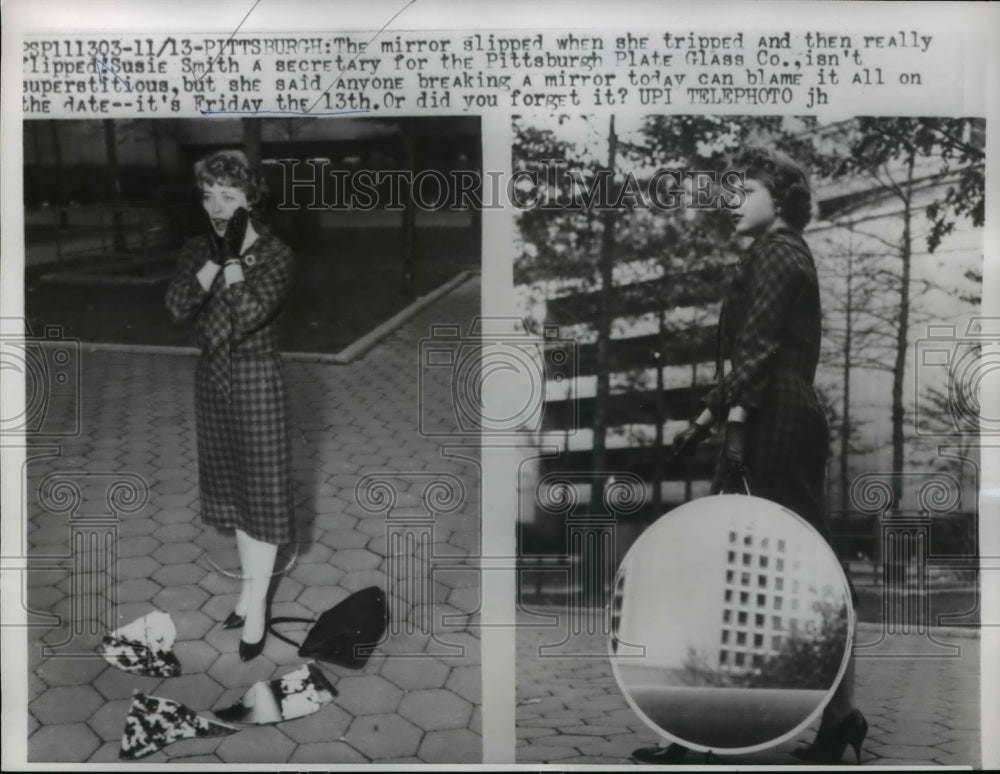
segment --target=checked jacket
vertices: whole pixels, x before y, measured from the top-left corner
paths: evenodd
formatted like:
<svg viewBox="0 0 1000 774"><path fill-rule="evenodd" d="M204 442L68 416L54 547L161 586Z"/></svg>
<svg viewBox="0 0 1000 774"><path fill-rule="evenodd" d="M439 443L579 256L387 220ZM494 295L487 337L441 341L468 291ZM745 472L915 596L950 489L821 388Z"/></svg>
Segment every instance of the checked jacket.
<svg viewBox="0 0 1000 774"><path fill-rule="evenodd" d="M166 305L176 323L193 322L195 342L201 353L195 375L195 397L201 509L203 519L213 526L242 529L256 539L280 545L293 539L294 499L291 468L290 413L284 366L278 351L278 316L291 282L293 261L291 249L261 227L256 240L239 256L245 280L227 286L220 269L209 292L204 290L195 276L209 259L217 260L211 235L196 236L182 247L177 273L167 289Z"/></svg>
<svg viewBox="0 0 1000 774"><path fill-rule="evenodd" d="M784 227L760 235L734 269L725 288L718 332L718 362L729 358L732 367L703 400L717 418L724 419L730 408L739 405L748 409L745 462L750 493L778 503L797 513L829 537L825 515L825 473L829 434L824 412L813 387L821 344L821 317L819 287L813 256L799 232Z"/></svg>

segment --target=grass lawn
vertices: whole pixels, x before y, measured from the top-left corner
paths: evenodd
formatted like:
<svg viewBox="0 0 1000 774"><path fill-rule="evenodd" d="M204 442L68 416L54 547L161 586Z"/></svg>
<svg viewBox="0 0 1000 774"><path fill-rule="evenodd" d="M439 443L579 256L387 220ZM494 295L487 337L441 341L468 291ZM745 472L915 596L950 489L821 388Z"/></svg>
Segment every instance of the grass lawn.
<svg viewBox="0 0 1000 774"><path fill-rule="evenodd" d="M417 228L414 249L415 274L413 292L404 292L401 241L399 230L364 228L325 229L314 233L310 241L297 240L295 279L283 311L280 346L286 351L336 353L425 293L437 287L461 271L480 269L479 233L471 229L439 227ZM165 278L175 257L168 251L148 255L147 265L128 269L126 277L152 279L142 284L85 284L41 281L41 271L26 282L25 309L33 334L40 335L46 326L61 325L65 336L91 342L168 345L190 345L191 329L171 323L164 306ZM93 272L92 268L80 268L78 272Z"/></svg>

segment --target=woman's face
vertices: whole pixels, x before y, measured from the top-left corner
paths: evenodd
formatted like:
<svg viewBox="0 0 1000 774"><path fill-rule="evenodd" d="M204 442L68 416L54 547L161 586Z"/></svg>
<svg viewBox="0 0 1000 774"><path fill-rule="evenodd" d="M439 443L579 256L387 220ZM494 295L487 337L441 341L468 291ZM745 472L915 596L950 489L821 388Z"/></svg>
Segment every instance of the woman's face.
<svg viewBox="0 0 1000 774"><path fill-rule="evenodd" d="M224 235L229 220L238 208L242 207L249 210L248 200L245 192L239 187L220 184L207 184L202 186L202 204L210 220L214 231L220 236Z"/></svg>
<svg viewBox="0 0 1000 774"><path fill-rule="evenodd" d="M773 224L778 215L771 195L764 183L754 178L746 178L743 187L745 197L743 203L733 211L733 216L736 234L743 236L757 236L767 231Z"/></svg>

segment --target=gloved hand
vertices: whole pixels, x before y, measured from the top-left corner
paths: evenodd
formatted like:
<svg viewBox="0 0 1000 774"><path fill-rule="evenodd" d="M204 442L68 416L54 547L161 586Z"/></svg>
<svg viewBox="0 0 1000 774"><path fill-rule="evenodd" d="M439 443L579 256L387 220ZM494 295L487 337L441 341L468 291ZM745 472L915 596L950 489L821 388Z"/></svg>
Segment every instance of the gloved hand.
<svg viewBox="0 0 1000 774"><path fill-rule="evenodd" d="M249 221L249 214L245 208L239 207L228 222L223 239L222 252L223 262L230 259L238 259L241 253L246 231Z"/></svg>
<svg viewBox="0 0 1000 774"><path fill-rule="evenodd" d="M745 423L741 421L728 421L725 430L723 443L716 473L711 489L711 494L728 493L744 493L746 489L746 469L745 458L746 452Z"/></svg>
<svg viewBox="0 0 1000 774"><path fill-rule="evenodd" d="M723 457L729 463L738 468L743 468L745 460L745 422L728 421L726 425L722 450Z"/></svg>
<svg viewBox="0 0 1000 774"><path fill-rule="evenodd" d="M676 435L673 440L672 445L672 459L678 459L691 455L699 444L708 436L710 432L707 426L692 422L690 426Z"/></svg>

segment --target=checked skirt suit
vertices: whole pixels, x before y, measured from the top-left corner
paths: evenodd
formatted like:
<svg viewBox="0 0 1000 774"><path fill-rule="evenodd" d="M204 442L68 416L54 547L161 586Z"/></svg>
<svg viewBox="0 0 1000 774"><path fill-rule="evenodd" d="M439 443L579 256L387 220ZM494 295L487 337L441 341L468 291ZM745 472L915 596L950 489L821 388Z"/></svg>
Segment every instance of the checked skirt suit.
<svg viewBox="0 0 1000 774"><path fill-rule="evenodd" d="M747 407L746 450L747 481L751 494L781 504L807 520L830 541L825 504L825 474L829 433L826 417L812 386L820 353L821 317L818 281L812 254L799 232L783 227L760 235L733 271L725 291L719 325L717 362L729 357L733 368L703 400L717 417L725 417L734 404ZM713 491L722 486L724 463L720 463Z"/></svg>
<svg viewBox="0 0 1000 774"><path fill-rule="evenodd" d="M245 279L227 287L221 270L208 293L201 286L195 274L215 255L210 235L191 238L182 249L178 271L167 291L166 304L175 322L194 321L195 342L201 353L195 372L195 393L200 495L203 521L219 528L239 528L257 540L280 545L294 539L294 501L291 465L290 414L284 365L277 348L277 316L290 284L293 261L292 250L265 229L257 227L258 237L240 256Z"/></svg>

